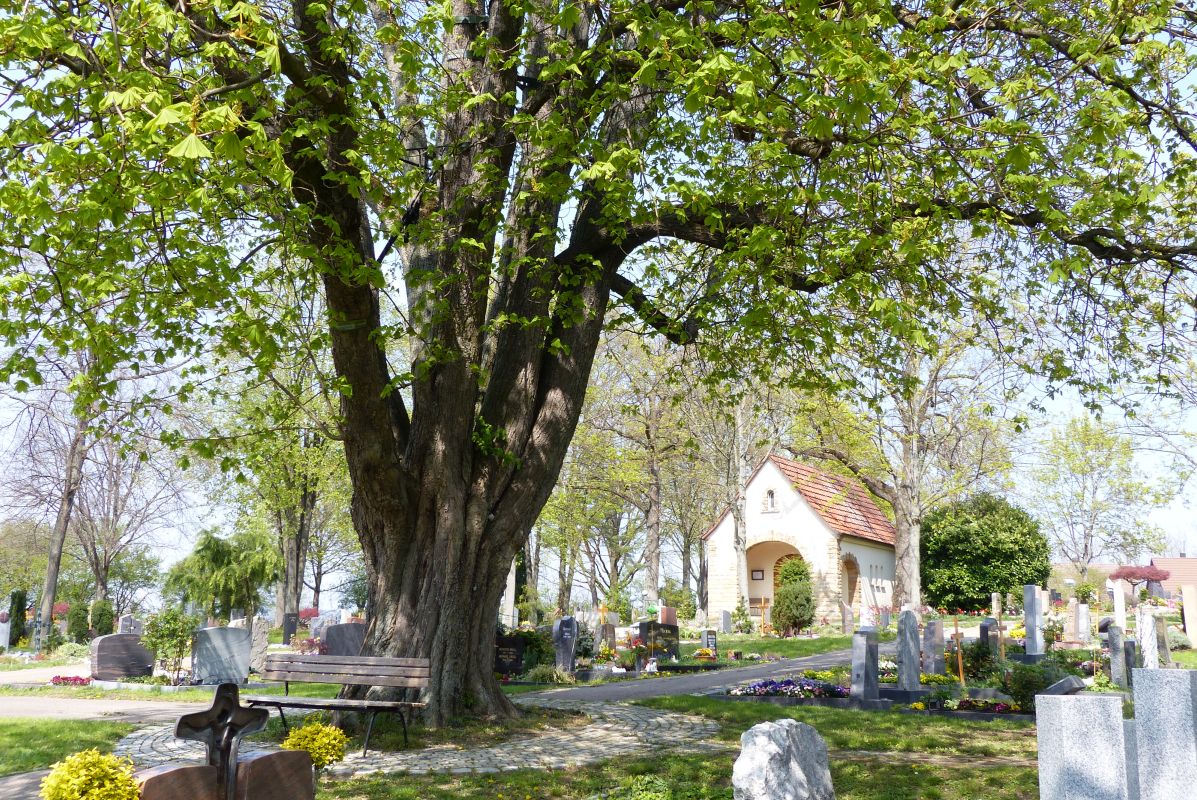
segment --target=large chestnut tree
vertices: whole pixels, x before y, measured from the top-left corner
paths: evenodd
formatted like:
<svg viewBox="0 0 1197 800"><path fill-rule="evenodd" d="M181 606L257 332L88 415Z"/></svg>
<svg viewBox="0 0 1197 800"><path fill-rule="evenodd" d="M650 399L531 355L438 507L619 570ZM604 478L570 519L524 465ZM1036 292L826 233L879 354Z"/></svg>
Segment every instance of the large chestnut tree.
<svg viewBox="0 0 1197 800"><path fill-rule="evenodd" d="M441 3L373 0L0 0L0 334L9 344L3 378L35 381L36 350L89 351L96 369L79 396L102 399L119 369L186 362L177 390L186 394L233 356L264 371L290 343L287 318L261 312L284 282L322 293L353 493L352 514L369 569L371 653L432 659L428 717L434 724L460 713L513 713L491 674L496 611L509 565L550 493L578 419L599 334L614 309L673 339L708 348L729 373L751 366L812 383L831 375L839 342L925 342L920 314L971 305L1029 337L1052 324L1041 365L1051 379L1095 382L1113 374L1078 372L1078 356L1134 368L1168 359L1173 341L1161 334L1188 300L1194 241L1192 49L1197 13L1182 2L1106 0L741 0L447 0ZM951 257L964 239L987 244L964 264Z"/></svg>

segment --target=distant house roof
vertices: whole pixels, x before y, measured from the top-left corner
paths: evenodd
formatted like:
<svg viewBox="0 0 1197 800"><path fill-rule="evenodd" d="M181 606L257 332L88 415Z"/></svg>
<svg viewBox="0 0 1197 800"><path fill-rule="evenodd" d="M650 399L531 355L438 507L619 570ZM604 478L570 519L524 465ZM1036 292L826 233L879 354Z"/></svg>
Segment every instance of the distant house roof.
<svg viewBox="0 0 1197 800"><path fill-rule="evenodd" d="M1197 587L1197 558L1193 557L1181 558L1165 558L1157 557L1151 559L1151 565L1170 572L1169 579L1161 582L1163 589L1174 594L1178 594L1182 585L1191 585Z"/></svg>
<svg viewBox="0 0 1197 800"><path fill-rule="evenodd" d="M766 463L773 462L790 481L795 488L833 532L893 546L895 542L895 528L863 486L853 480L825 472L809 465L774 455L762 461L749 479L750 484ZM726 509L702 536L707 539L729 513Z"/></svg>

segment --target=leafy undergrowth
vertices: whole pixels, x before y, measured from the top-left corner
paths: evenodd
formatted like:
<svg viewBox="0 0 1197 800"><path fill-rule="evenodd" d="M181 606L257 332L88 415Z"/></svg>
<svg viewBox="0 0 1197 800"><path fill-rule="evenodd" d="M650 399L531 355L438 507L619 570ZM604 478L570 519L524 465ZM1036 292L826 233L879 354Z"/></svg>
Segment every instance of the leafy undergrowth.
<svg viewBox="0 0 1197 800"><path fill-rule="evenodd" d="M94 748L108 753L121 738L134 730L135 726L124 723L97 721L2 718L0 722L0 776L47 768L68 755L82 750Z"/></svg>
<svg viewBox="0 0 1197 800"><path fill-rule="evenodd" d="M809 724L818 730L832 750L849 750L954 754L983 757L1004 756L1034 759L1037 751L1034 725L1030 723L1001 720L983 723L959 718L902 714L890 711L864 711L813 706L780 706L769 703L744 702L701 697L679 696L654 698L639 702L643 705L664 710L701 715L721 723L720 739L737 743L742 732L756 723L790 717Z"/></svg>
<svg viewBox="0 0 1197 800"><path fill-rule="evenodd" d="M638 800L649 795L655 800L732 800L730 781L734 751L695 755L672 754L651 759L610 761L592 766L549 772L524 770L494 775L435 775L369 778L342 782L324 781L318 794L318 800L587 800L598 796L611 800ZM880 759L862 763L832 763L832 776L838 800L1032 800L1038 797L1037 776L1033 768L896 765ZM639 776L658 776L669 788L666 794L636 794Z"/></svg>

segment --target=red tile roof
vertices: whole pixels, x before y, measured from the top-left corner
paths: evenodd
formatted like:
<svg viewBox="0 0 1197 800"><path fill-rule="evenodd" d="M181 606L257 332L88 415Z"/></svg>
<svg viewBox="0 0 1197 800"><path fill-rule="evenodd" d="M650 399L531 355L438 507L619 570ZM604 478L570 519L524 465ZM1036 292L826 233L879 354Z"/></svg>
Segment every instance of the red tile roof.
<svg viewBox="0 0 1197 800"><path fill-rule="evenodd" d="M1150 564L1170 572L1169 579L1162 582L1162 588L1174 594L1178 594L1182 585L1191 585L1197 587L1197 558L1192 557L1182 558L1170 558L1152 557Z"/></svg>
<svg viewBox="0 0 1197 800"><path fill-rule="evenodd" d="M812 466L774 455L762 462L749 480L753 480L766 462L772 461L791 482L794 487L833 532L893 546L895 541L895 529L865 488L856 481L822 471ZM702 537L707 539L727 514L726 510Z"/></svg>

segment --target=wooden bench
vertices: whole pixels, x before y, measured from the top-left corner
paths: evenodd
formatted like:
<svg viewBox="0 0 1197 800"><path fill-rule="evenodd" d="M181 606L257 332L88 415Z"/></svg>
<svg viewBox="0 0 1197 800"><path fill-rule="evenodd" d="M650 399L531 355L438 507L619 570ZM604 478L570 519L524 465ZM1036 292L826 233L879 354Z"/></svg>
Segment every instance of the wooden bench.
<svg viewBox="0 0 1197 800"><path fill-rule="evenodd" d="M290 683L334 683L357 686L379 686L421 689L429 687L430 665L429 659L285 654L268 655L263 679L284 682L285 696L249 696L241 698L251 707L263 706L277 708L286 732L288 728L283 708L291 708L369 713L369 719L362 752L366 753L376 714L382 712L397 713L403 726L405 747L408 742L406 710L425 707L426 703L401 701L355 700L336 698L292 697L289 693Z"/></svg>

